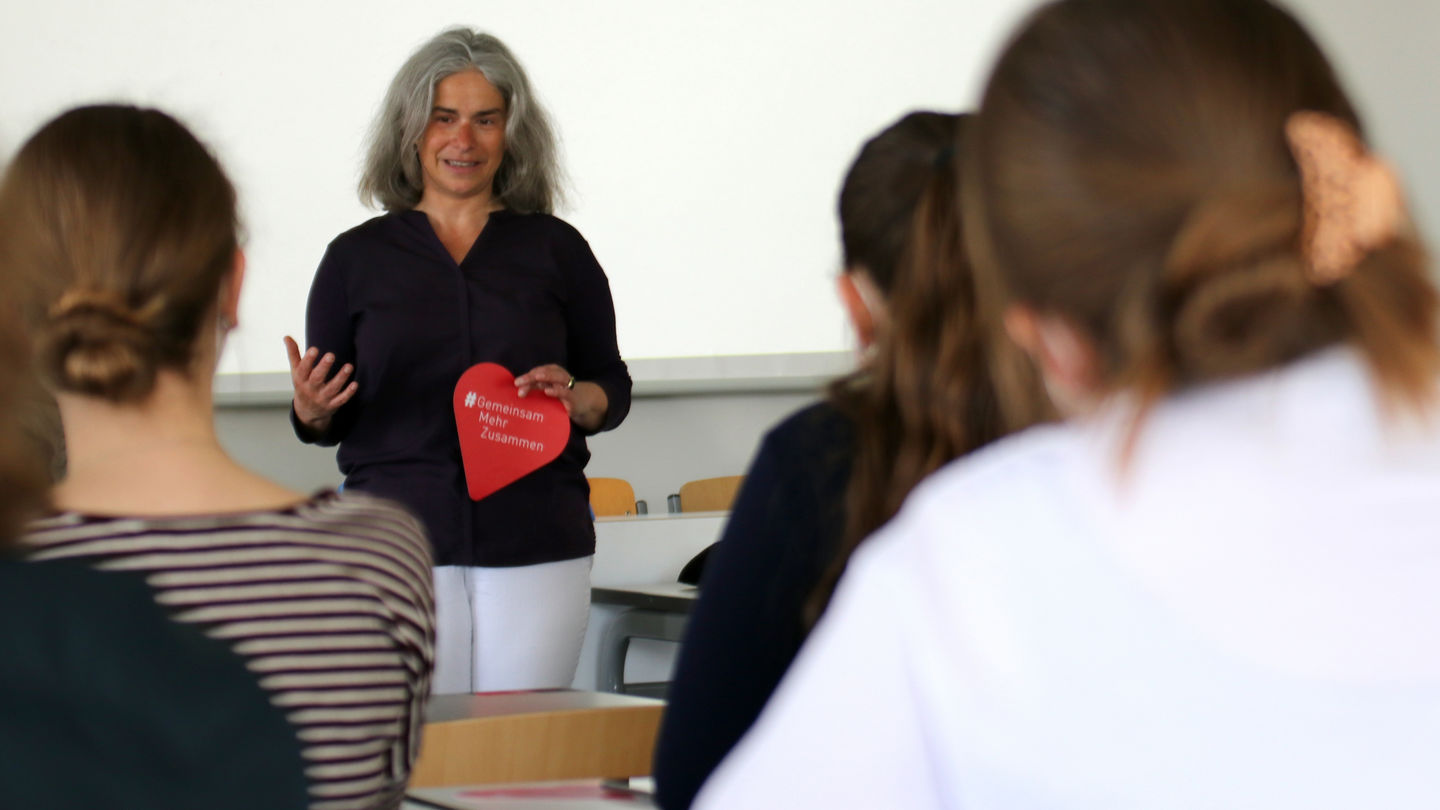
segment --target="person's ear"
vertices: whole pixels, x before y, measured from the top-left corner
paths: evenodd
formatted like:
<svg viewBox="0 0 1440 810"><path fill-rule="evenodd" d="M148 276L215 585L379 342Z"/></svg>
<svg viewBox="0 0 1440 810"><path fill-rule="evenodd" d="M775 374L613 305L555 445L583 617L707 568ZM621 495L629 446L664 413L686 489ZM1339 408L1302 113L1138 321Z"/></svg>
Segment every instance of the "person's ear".
<svg viewBox="0 0 1440 810"><path fill-rule="evenodd" d="M227 331L238 326L238 312L246 265L246 257L241 249L235 251L233 268L222 282L219 306L219 315L223 329Z"/></svg>
<svg viewBox="0 0 1440 810"><path fill-rule="evenodd" d="M1029 355L1040 371L1053 401L1064 414L1071 415L1089 408L1093 404L1100 387L1098 355L1093 343L1082 331L1060 316L1040 313L1026 305L1013 305L1005 310L1004 325L1009 338Z"/></svg>
<svg viewBox="0 0 1440 810"><path fill-rule="evenodd" d="M873 344L875 335L875 321L857 285L853 273L846 272L839 276L836 283L838 294L854 329L861 349L867 348Z"/></svg>
<svg viewBox="0 0 1440 810"><path fill-rule="evenodd" d="M837 290L857 335L861 350L869 349L874 343L878 334L888 324L888 309L885 298L868 272L862 267L854 267L846 270L837 281Z"/></svg>

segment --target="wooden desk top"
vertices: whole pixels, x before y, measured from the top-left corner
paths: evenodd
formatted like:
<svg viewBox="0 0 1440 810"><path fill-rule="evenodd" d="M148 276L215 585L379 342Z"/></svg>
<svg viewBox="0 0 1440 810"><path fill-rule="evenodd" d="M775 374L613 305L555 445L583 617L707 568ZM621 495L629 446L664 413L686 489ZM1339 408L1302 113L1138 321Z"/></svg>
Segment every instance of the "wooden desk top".
<svg viewBox="0 0 1440 810"><path fill-rule="evenodd" d="M476 786L441 788L413 789L408 793L407 807L438 807L456 810L591 810L603 810L620 807L655 808L650 794L596 780L574 780L491 786Z"/></svg>
<svg viewBox="0 0 1440 810"><path fill-rule="evenodd" d="M423 742L410 782L412 788L455 786L576 779L615 779L649 775L664 702L636 696L568 690L538 690L437 696L428 702Z"/></svg>
<svg viewBox="0 0 1440 810"><path fill-rule="evenodd" d="M592 587L592 603L642 608L664 612L688 614L692 609L695 601L698 597L698 590L696 586L679 583L659 583L661 584L618 585L603 587Z"/></svg>
<svg viewBox="0 0 1440 810"><path fill-rule="evenodd" d="M626 695L565 689L544 689L486 693L437 695L430 698L426 710L426 723L430 724L484 718L571 711L640 707L663 705L663 700Z"/></svg>

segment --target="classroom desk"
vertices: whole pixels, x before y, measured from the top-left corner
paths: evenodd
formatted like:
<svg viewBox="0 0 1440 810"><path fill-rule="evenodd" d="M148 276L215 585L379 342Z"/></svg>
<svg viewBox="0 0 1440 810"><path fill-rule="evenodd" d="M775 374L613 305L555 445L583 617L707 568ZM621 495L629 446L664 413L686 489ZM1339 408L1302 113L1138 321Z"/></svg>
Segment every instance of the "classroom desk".
<svg viewBox="0 0 1440 810"><path fill-rule="evenodd" d="M683 638L689 614L698 596L698 587L679 583L592 587L592 605L611 605L626 608L611 619L603 634L596 658L596 685L601 691L621 693L644 694L654 697L664 697L669 678L659 681L651 681L632 688L625 685L625 660L632 639L650 639L678 644Z"/></svg>
<svg viewBox="0 0 1440 810"><path fill-rule="evenodd" d="M718 539L729 516L728 511L600 518L595 521L596 551L592 571L592 586L600 589L673 584L685 564L702 550ZM613 620L630 606L592 601L588 626L579 664L572 686L578 689L598 689L597 663L605 632ZM627 658L631 680L650 682L668 680L674 661L674 643L641 639L630 646Z"/></svg>
<svg viewBox="0 0 1440 810"><path fill-rule="evenodd" d="M661 701L632 696L559 689L434 696L427 705L423 741L410 783L415 788L581 778L623 778L648 775L663 706Z"/></svg>
<svg viewBox="0 0 1440 810"><path fill-rule="evenodd" d="M596 536L596 553L592 571L592 585L603 587L620 584L675 582L685 563L718 539L729 516L729 512L696 512L597 518L594 523Z"/></svg>
<svg viewBox="0 0 1440 810"><path fill-rule="evenodd" d="M694 585L678 583L618 585L608 587L592 586L592 603L645 609L680 614L689 614L698 596L698 588Z"/></svg>
<svg viewBox="0 0 1440 810"><path fill-rule="evenodd" d="M568 781L531 783L501 786L472 786L445 788L413 789L408 792L404 810L417 810L437 807L449 810L608 810L612 808L655 808L650 793L594 780Z"/></svg>

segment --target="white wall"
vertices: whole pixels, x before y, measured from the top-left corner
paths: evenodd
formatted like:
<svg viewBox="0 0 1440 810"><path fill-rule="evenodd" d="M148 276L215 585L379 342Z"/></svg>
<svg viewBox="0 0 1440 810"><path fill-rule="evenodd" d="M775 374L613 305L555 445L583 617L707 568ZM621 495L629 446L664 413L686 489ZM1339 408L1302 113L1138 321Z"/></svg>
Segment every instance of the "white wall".
<svg viewBox="0 0 1440 810"><path fill-rule="evenodd" d="M636 399L626 423L614 432L598 435L590 440L593 458L586 472L591 475L625 478L636 488L637 497L648 501L652 513L665 511L665 496L678 490L680 484L690 480L745 472L763 432L784 416L815 397L809 394L779 393L661 397Z"/></svg>
<svg viewBox="0 0 1440 810"><path fill-rule="evenodd" d="M507 2L500 0L431 0L422 4L353 0L342 9L322 0L256 0L249 2L47 0L8 7L0 34L0 162L41 122L67 106L105 99L161 105L179 113L217 150L239 186L249 229L250 271L239 330L222 363L227 374L284 371L279 335L303 331L303 303L314 267L328 239L368 216L352 193L364 130L390 76L412 47L447 24L464 23L494 30L514 45L559 123L574 183L569 216L589 238L613 280L622 351L630 358L841 350L849 339L828 284L838 265L832 200L841 174L861 139L909 107L956 108L974 103L987 61L1032 0L744 0L705 4L650 0ZM1406 177L1423 232L1440 239L1440 154L1430 143L1440 126L1434 86L1440 71L1440 4L1430 0L1295 0L1292 4L1326 42L1370 122L1375 139Z"/></svg>
<svg viewBox="0 0 1440 810"><path fill-rule="evenodd" d="M631 358L844 350L849 339L829 286L838 265L833 206L840 175L863 137L911 107L957 108L973 100L983 60L1027 0L734 0L720 4L657 0L430 0L418 4L383 0L256 0L224 3L199 0L50 0L8 5L0 32L0 161L44 120L69 106L106 99L164 106L180 115L217 151L238 185L249 230L249 268L240 325L222 361L222 372L260 373L285 370L280 335L303 332L303 308L312 273L328 240L372 215L359 206L354 191L364 131L394 71L415 46L446 26L461 23L493 30L514 47L558 122L575 193L565 214L587 236L613 283L622 353Z"/></svg>
<svg viewBox="0 0 1440 810"><path fill-rule="evenodd" d="M636 398L629 417L619 429L590 439L593 456L587 474L629 479L641 499L647 500L652 513L665 512L665 497L687 480L744 472L764 430L814 397L811 393L779 392L764 394L718 394ZM288 407L269 405L254 407L222 407L217 412L217 422L224 447L245 466L303 492L336 485L340 480L332 449L303 445L294 437L288 422Z"/></svg>
<svg viewBox="0 0 1440 810"><path fill-rule="evenodd" d="M573 217L593 240L614 281L623 347L630 355L702 352L691 340L735 341L757 352L803 351L805 346L840 347L843 332L829 287L836 251L831 201L841 173L861 138L913 103L956 107L974 98L979 69L1026 2L745 0L719 5L644 0L516 2L439 0L421 5L359 0L342 8L317 0L263 0L246 4L140 0L121 3L51 0L8 9L0 34L0 158L7 155L42 120L65 106L103 98L124 98L176 108L216 146L240 186L251 227L251 272L239 350L227 360L229 370L259 371L280 363L279 330L301 330L300 308L315 261L328 238L366 215L351 194L361 132L388 77L414 44L451 21L486 26L511 39L560 121L578 191ZM1324 42L1357 99L1382 150L1402 168L1424 231L1440 240L1440 152L1431 143L1440 131L1440 4L1429 0L1296 0L1291 5ZM643 397L621 430L595 438L591 474L629 478L655 511L683 480L742 472L763 430L808 398L802 393ZM332 451L295 442L280 406L221 408L221 437L241 461L291 486L307 490L337 482ZM756 227L785 224L783 232L759 237ZM684 225L657 225L666 214L684 215Z"/></svg>
<svg viewBox="0 0 1440 810"><path fill-rule="evenodd" d="M1435 145L1440 129L1440 3L1433 0L1292 0L1289 5L1321 42L1357 105L1380 152L1397 166L1406 183L1411 206L1423 233L1434 246L1440 238L1440 151Z"/></svg>
<svg viewBox="0 0 1440 810"><path fill-rule="evenodd" d="M1440 4L1426 0L1298 0L1291 5L1325 44L1363 109L1377 144L1402 168L1423 227L1433 239L1440 238L1440 152L1430 144L1440 129L1440 46ZM764 429L809 398L799 393L641 397L621 430L594 438L590 474L628 478L656 512L664 509L664 496L689 479L742 472ZM694 25L708 32L727 31L743 54L767 42L798 62L813 51L839 47L829 22L801 36L805 17L793 9L810 8L816 17L846 14L885 18L867 51L850 39L845 43L861 68L904 56L905 38L896 20L921 28L938 5L918 2L906 5L774 3L792 10L771 15L768 4L741 2L721 20L719 10L697 11ZM218 416L226 445L247 464L290 485L306 489L337 482L332 451L299 445L290 433L281 407L223 408ZM496 4L437 5L390 31L368 28L349 43L368 58L342 61L326 81L362 85L364 94L379 86L412 42L442 24L437 17L487 23L513 19ZM303 89L318 105L297 120L282 122L273 136L282 139L286 132L309 139L315 130L339 133L333 145L307 164L294 183L332 200L347 193L355 127L362 125L364 102L335 103L324 82ZM577 86L561 67L556 50L568 42L586 56L607 48L624 49L623 41L598 42L575 23L593 12L564 21L569 4L536 4L549 7L559 26L545 36L533 31L518 43L552 101L611 87L630 88L637 77L657 69L637 62L620 77L595 85L589 79ZM805 215L824 219L823 235L794 239L808 257L772 275L822 279L834 253L829 196L860 136L829 131L820 138L807 126L808 137L826 155L790 181L809 183L819 195ZM732 147L719 154L690 151L693 161L724 160L732 172L743 172L754 134L775 126L765 111L784 100L747 94L751 77L717 96L704 93L698 83L684 115L700 116L703 97L730 116L725 126ZM178 4L173 10L183 21L211 20L203 45L220 47L222 35L241 39L256 25L287 27L310 19L316 9L298 8L273 17L258 8L241 15L201 13L206 4ZM675 9L661 11L637 1L604 5L617 13L629 9L633 38L660 43L632 54L678 54L678 43L695 34L670 30L681 24ZM593 99L562 119L573 151L593 124L625 125L633 103L608 106ZM73 74L109 74L91 67L123 46L114 43L99 51L84 51L95 31L109 32L135 22L112 10L109 18L89 18L74 43L91 58L84 64L66 63L60 67ZM673 271L650 294L711 300L710 279L693 272ZM866 132L890 116L896 106L882 97L856 96L846 108L850 123ZM21 136L16 121L35 117L74 99L47 98L30 102L0 124L0 150ZM738 244L758 212L742 206L729 216L703 223ZM343 210L341 215L307 223L304 251L313 252L355 212ZM727 310L717 320L696 328L717 333L752 332L760 325L753 315ZM16 87L36 72L0 54L0 89L7 100L17 97ZM806 284L803 290L789 291L790 304L831 305L828 283ZM287 276L292 293L302 294L310 272L307 264L278 270L258 270L262 277ZM703 176L679 172L668 186L690 196L704 192ZM56 48L68 22L25 34ZM629 300L626 262L612 264L619 301ZM795 35L789 40L774 33L747 40L743 28L778 25ZM29 7L26 14L80 11L71 0ZM635 131L633 145L664 144L662 133ZM306 38L291 30L281 54L300 50ZM956 98L969 94L966 70L956 69ZM649 162L619 160L607 162L633 174ZM996 5L975 6L982 23L996 19ZM0 41L18 39L23 26L7 26ZM249 69L256 59L235 59L225 70ZM639 315L621 307L621 328ZM792 141L794 161L811 151ZM641 78L638 87L648 87L659 78ZM714 299L716 311L726 310L725 299ZM976 55L955 54L957 65ZM684 59L688 69L700 69L694 59ZM167 99L163 86L150 95ZM293 212L296 207L287 201L280 209ZM633 231L615 238L639 238ZM270 71L274 60L259 60ZM763 350L782 351L778 343Z"/></svg>
<svg viewBox="0 0 1440 810"><path fill-rule="evenodd" d="M666 143L662 132L629 124L635 98L660 69L639 59L624 75L608 75L600 87L634 91L617 103L604 94L560 103L557 97L596 92L543 57L547 50L581 42L583 56L621 44L596 42L567 25L568 33L529 36L516 42L560 116L571 148L598 159L593 187L588 172L576 172L582 203L599 212L611 184L636 182L648 187L654 204L623 210L615 232L577 215L609 269L615 284L624 348L636 341L623 337L649 309L679 298L710 302L706 316L674 328L722 335L754 332L766 318L797 324L813 318L825 349L838 347L838 310L832 309L828 281L835 255L830 196L858 139L904 107L887 94L856 95L846 107L844 131L807 126L784 141L787 160L810 161L793 175L755 182L748 159L776 126L767 111L786 99L751 92L758 77L725 72L724 60L716 60L713 73L735 79L717 93L696 89L676 116L701 116L707 103L721 113L717 131L730 146L718 152L690 148L679 164L639 159L594 147L595 128L619 126L632 132L631 146L647 148ZM1419 224L1432 240L1440 239L1440 152L1431 143L1440 131L1440 4L1425 0L1298 0L1291 5L1323 41L1367 118L1371 136L1407 180ZM655 512L664 510L664 497L685 480L743 472L764 430L812 397L811 393L784 392L636 398L630 417L618 431L593 438L590 474L627 478ZM323 241L362 214L339 203L348 192L356 131L367 111L338 104L321 83L304 91L318 103L313 111L271 133L277 139L318 129L338 134L332 147L302 164L292 181L307 208L317 195L340 214L306 222L276 245L255 242L258 277L246 305L278 305L291 329L301 328L294 308L284 302L302 294ZM791 185L808 184L813 194L804 207L786 197L779 211L740 205L720 216L697 219L687 238L707 230L712 235L694 242L727 257L737 272L760 257L747 228L764 216L805 223L787 242L784 265L769 271L768 283L751 286L739 299L718 293L717 286L743 287L733 273L705 273L683 262L662 268L661 279L640 279L625 246L627 240L643 241L657 232L644 215L671 203L666 194L677 193L676 207L686 208L709 192L710 162L756 186L755 201L768 203ZM223 441L243 463L292 487L308 490L338 482L331 450L300 445L290 432L283 407L223 407L217 415ZM367 58L343 61L331 79L377 88L410 44L443 22L429 18L399 26L404 36L378 25L350 43ZM903 54L907 40L894 21L924 27L929 3L811 5L813 17L865 8L891 22L875 36L872 49L849 44L853 64L862 71ZM841 47L822 30L768 39L800 63L808 51ZM676 9L633 23L636 35L661 40L676 36ZM463 9L437 2L433 16L488 24L494 4L468 3ZM739 3L728 26L742 40L745 26L767 25L766 4ZM258 370L278 356L278 339L269 360L249 353L271 351L263 342L248 346L239 370ZM30 75L0 60L0 98L13 99L12 83ZM663 677L667 653L641 649L647 678ZM0 126L0 154L21 135L13 116ZM797 344L771 335L753 351L801 351ZM952 107L970 96L964 69L956 73ZM264 9L256 9L235 30L272 19ZM685 57L677 38L655 52ZM593 679L589 657L576 682ZM991 47L981 45L975 53L952 55L962 63ZM44 112L73 99L46 99ZM297 207L287 199L276 210L293 214ZM799 26L804 16L790 13L788 25ZM624 2L595 8L639 8ZM73 12L73 2L47 5ZM753 310L747 304L757 296L765 302ZM651 354L679 354L662 346ZM663 169L646 178L642 167Z"/></svg>

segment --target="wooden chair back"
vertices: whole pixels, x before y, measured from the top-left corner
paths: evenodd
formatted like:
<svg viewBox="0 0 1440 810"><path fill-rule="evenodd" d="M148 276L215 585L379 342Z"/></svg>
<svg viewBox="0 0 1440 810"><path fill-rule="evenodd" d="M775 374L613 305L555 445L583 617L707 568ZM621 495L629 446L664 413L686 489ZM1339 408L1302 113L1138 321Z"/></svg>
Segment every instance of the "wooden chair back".
<svg viewBox="0 0 1440 810"><path fill-rule="evenodd" d="M615 478L596 477L588 479L590 490L590 505L596 516L616 516L633 515L637 513L635 493L631 484L623 479Z"/></svg>
<svg viewBox="0 0 1440 810"><path fill-rule="evenodd" d="M689 481L682 485L679 490L681 511L687 512L706 511L725 511L731 508L744 477L740 475L734 475Z"/></svg>

